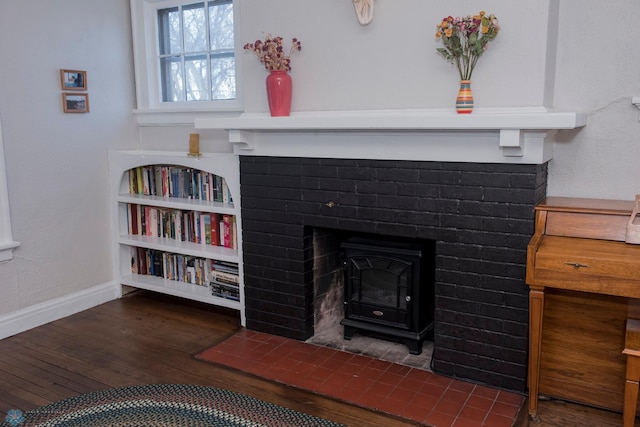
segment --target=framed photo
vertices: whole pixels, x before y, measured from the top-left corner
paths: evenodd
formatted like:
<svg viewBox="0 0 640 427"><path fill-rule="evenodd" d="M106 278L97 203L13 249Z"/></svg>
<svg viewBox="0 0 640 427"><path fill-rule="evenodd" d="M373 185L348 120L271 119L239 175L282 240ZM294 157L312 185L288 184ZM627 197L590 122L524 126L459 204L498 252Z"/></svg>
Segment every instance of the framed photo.
<svg viewBox="0 0 640 427"><path fill-rule="evenodd" d="M65 113L85 113L89 112L89 101L88 94L84 93L62 93L62 97L63 109Z"/></svg>
<svg viewBox="0 0 640 427"><path fill-rule="evenodd" d="M87 75L86 71L78 70L72 70L60 69L61 86L62 90L77 90L82 91L87 90Z"/></svg>

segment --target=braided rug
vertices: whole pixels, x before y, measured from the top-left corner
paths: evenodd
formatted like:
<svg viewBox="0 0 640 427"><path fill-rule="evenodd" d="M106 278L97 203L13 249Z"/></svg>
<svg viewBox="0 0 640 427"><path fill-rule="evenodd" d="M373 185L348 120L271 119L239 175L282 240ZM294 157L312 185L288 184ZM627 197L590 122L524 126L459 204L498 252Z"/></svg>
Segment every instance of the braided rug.
<svg viewBox="0 0 640 427"><path fill-rule="evenodd" d="M158 384L109 389L73 397L24 413L18 410L9 411L3 426L18 427L117 427L121 426L132 427L215 427L219 426L282 427L345 427L335 423L237 393L221 389L194 385Z"/></svg>

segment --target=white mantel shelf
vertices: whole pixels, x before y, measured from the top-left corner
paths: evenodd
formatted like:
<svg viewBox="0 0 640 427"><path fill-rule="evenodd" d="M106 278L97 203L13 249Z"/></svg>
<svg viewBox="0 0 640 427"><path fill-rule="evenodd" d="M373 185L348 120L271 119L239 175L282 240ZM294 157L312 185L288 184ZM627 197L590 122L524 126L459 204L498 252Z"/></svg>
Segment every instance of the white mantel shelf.
<svg viewBox="0 0 640 427"><path fill-rule="evenodd" d="M226 130L237 154L272 156L336 158L357 158L405 160L516 163L543 163L551 159L553 151L553 137L558 130L569 130L583 127L586 123L586 115L572 112L551 112L544 109L515 109L477 110L467 116L442 110L372 110L350 111L296 112L287 117L272 117L268 114L245 113L237 117L204 118L196 119L195 128L202 130Z"/></svg>

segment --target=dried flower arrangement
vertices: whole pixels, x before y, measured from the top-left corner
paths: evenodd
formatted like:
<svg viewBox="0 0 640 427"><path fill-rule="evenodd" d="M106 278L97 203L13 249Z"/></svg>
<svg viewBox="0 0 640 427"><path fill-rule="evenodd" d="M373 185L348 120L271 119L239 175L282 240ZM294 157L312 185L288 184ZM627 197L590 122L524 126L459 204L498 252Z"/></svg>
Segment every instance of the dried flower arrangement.
<svg viewBox="0 0 640 427"><path fill-rule="evenodd" d="M297 38L293 38L291 47L287 56L284 52L283 43L283 38L279 36L273 37L268 33L264 40L257 40L253 43L248 43L244 45L244 49L253 51L268 71L279 70L291 71L291 63L290 56L296 52L301 50L301 43Z"/></svg>
<svg viewBox="0 0 640 427"><path fill-rule="evenodd" d="M450 16L446 17L437 25L436 40L441 41L445 47L436 49L447 61L457 66L461 80L470 80L474 69L479 58L487 49L487 44L496 37L500 29L496 15L487 15L483 10L476 15L462 18L458 17L454 18Z"/></svg>

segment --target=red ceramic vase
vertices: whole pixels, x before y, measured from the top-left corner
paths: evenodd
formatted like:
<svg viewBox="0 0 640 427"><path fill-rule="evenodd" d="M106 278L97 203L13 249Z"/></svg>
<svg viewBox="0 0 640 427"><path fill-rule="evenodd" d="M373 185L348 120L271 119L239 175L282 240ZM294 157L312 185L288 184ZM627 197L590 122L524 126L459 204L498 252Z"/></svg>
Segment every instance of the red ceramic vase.
<svg viewBox="0 0 640 427"><path fill-rule="evenodd" d="M266 79L266 84L268 100L270 112L272 117L281 116L290 116L292 93L292 81L291 77L286 70L272 70Z"/></svg>

